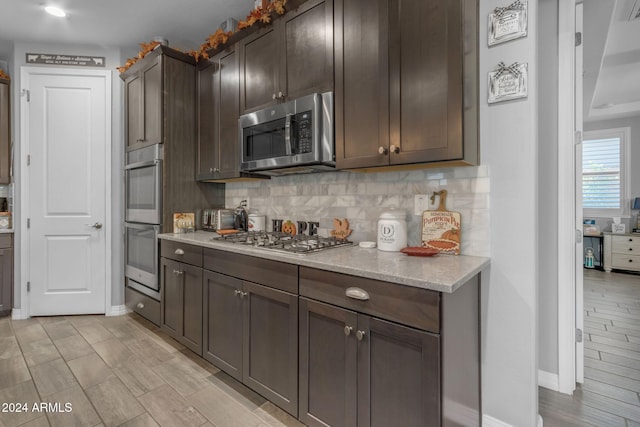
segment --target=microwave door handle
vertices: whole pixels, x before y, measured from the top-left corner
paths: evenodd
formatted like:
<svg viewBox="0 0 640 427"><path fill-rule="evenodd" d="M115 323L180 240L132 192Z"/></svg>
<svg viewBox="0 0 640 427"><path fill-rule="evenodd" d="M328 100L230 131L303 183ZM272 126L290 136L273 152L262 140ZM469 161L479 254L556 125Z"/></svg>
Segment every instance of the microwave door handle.
<svg viewBox="0 0 640 427"><path fill-rule="evenodd" d="M291 114L286 114L285 121L285 152L287 156L291 156L292 154L291 133Z"/></svg>

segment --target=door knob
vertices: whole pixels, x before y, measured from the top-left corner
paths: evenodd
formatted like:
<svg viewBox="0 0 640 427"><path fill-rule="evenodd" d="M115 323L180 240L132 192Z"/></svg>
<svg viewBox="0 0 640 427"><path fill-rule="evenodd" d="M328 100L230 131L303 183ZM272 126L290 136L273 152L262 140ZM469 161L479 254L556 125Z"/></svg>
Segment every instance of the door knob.
<svg viewBox="0 0 640 427"><path fill-rule="evenodd" d="M351 333L353 329L352 327L345 325L344 330L344 332L345 336L349 336Z"/></svg>
<svg viewBox="0 0 640 427"><path fill-rule="evenodd" d="M388 149L382 146L380 146L378 150L379 154L384 155L388 154Z"/></svg>
<svg viewBox="0 0 640 427"><path fill-rule="evenodd" d="M391 152L396 153L396 154L400 152L400 148L398 146L392 145L391 144L390 148L389 148Z"/></svg>
<svg viewBox="0 0 640 427"><path fill-rule="evenodd" d="M358 341L362 341L364 338L367 332L359 330L356 333L356 337Z"/></svg>

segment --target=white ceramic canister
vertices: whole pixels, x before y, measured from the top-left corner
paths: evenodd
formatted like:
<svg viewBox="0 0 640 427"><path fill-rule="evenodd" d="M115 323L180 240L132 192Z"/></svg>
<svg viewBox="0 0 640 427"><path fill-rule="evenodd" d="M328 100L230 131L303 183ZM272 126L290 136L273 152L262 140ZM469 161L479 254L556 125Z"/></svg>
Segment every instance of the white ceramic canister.
<svg viewBox="0 0 640 427"><path fill-rule="evenodd" d="M248 231L265 231L266 223L266 219L265 215L250 213L248 216Z"/></svg>
<svg viewBox="0 0 640 427"><path fill-rule="evenodd" d="M382 212L379 217L378 224L378 232L377 245L379 250L386 251L399 251L407 246L407 231L406 214L403 210L390 209Z"/></svg>

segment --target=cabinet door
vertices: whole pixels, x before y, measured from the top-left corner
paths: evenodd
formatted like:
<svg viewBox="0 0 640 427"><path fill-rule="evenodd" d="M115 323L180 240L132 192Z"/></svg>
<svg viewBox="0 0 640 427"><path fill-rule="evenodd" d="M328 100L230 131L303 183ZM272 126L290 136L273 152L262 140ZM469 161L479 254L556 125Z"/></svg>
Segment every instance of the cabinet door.
<svg viewBox="0 0 640 427"><path fill-rule="evenodd" d="M355 336L357 325L357 313L300 297L300 336L299 358L300 362L299 379L299 403L300 407L299 418L305 425L314 426L355 427L357 411L356 367L357 353L357 341Z"/></svg>
<svg viewBox="0 0 640 427"><path fill-rule="evenodd" d="M248 37L242 41L240 50L241 54L240 76L241 92L240 108L243 114L256 110L275 103L274 97L283 89L280 85L279 75L281 64L280 51L280 41L276 27L272 26L264 29L254 35Z"/></svg>
<svg viewBox="0 0 640 427"><path fill-rule="evenodd" d="M389 4L390 68L390 132L391 144L396 150L390 149L390 164L417 163L461 159L463 154L462 127L463 106L462 101L463 76L462 71L462 19L461 0L425 0L421 1L391 0Z"/></svg>
<svg viewBox="0 0 640 427"><path fill-rule="evenodd" d="M175 339L180 340L183 328L183 306L184 302L181 278L178 273L180 270L180 263L166 258L161 258L161 269L160 273L161 277L161 291L162 295L161 312L161 328Z"/></svg>
<svg viewBox="0 0 640 427"><path fill-rule="evenodd" d="M248 294L244 298L244 308L243 383L291 414L297 417L298 411L298 296L249 282L243 282L244 293Z"/></svg>
<svg viewBox="0 0 640 427"><path fill-rule="evenodd" d="M239 103L240 99L239 70L239 56L236 50L226 51L220 55L218 64L219 78L214 95L216 94L218 112L215 116L218 117L217 150L217 164L220 179L239 177L239 145L238 122L240 108Z"/></svg>
<svg viewBox="0 0 640 427"><path fill-rule="evenodd" d="M364 315L359 315L357 336L359 341L358 354L358 427L384 427L395 425L410 427L440 426L440 349L439 336L399 325Z"/></svg>
<svg viewBox="0 0 640 427"><path fill-rule="evenodd" d="M389 85L388 56L388 2L381 0L335 0L335 123L336 165L338 169L358 168L388 165L389 129L389 102L388 89Z"/></svg>
<svg viewBox="0 0 640 427"><path fill-rule="evenodd" d="M198 70L197 94L198 96L198 141L197 180L213 179L214 175L214 170L217 166L215 143L215 137L217 117L216 114L219 110L216 105L214 91L215 84L218 74L218 64L211 60L209 66Z"/></svg>
<svg viewBox="0 0 640 427"><path fill-rule="evenodd" d="M203 357L236 379L242 381L243 312L242 307L243 300L239 293L242 289L242 281L232 277L204 270L205 301L204 320L204 348Z"/></svg>
<svg viewBox="0 0 640 427"><path fill-rule="evenodd" d="M333 0L313 0L305 3L297 10L286 15L275 24L282 27L284 52L284 72L280 73L280 90L284 91L287 99L293 99L316 92L320 93L333 90Z"/></svg>
<svg viewBox="0 0 640 427"><path fill-rule="evenodd" d="M183 325L181 341L185 346L199 355L202 355L203 331L203 271L201 268L181 263L179 276L182 280L183 292L183 305L182 307Z"/></svg>
<svg viewBox="0 0 640 427"><path fill-rule="evenodd" d="M144 91L143 100L143 112L144 122L143 132L144 146L151 145L163 142L162 127L163 122L162 118L163 104L163 100L162 96L163 90L162 56L158 56L157 58L141 71L143 78Z"/></svg>
<svg viewBox="0 0 640 427"><path fill-rule="evenodd" d="M125 82L126 112L125 110L126 120L126 146L127 150L138 148L144 138L143 133L143 81L141 74L137 73L130 76Z"/></svg>
<svg viewBox="0 0 640 427"><path fill-rule="evenodd" d="M161 322L164 330L197 354L202 355L203 292L202 277L202 269L197 267L167 259L161 258L161 271L163 292Z"/></svg>
<svg viewBox="0 0 640 427"><path fill-rule="evenodd" d="M12 307L13 277L13 249L9 248L4 249L0 249L0 315L10 314Z"/></svg>
<svg viewBox="0 0 640 427"><path fill-rule="evenodd" d="M11 151L10 136L10 97L9 84L2 81L0 81L0 184L8 184L11 182L10 171Z"/></svg>

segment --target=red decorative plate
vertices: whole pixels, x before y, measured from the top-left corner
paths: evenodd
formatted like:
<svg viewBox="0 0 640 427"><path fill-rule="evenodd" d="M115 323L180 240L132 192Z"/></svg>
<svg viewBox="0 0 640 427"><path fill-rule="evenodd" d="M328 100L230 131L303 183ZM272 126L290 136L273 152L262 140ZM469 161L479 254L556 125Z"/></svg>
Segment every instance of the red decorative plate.
<svg viewBox="0 0 640 427"><path fill-rule="evenodd" d="M407 247L402 249L401 248L401 252L406 254L410 256L421 256L425 257L437 255L439 251L431 248L421 247Z"/></svg>

